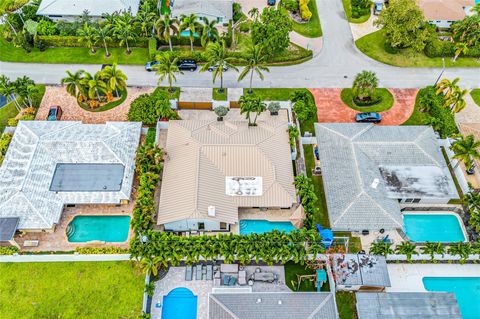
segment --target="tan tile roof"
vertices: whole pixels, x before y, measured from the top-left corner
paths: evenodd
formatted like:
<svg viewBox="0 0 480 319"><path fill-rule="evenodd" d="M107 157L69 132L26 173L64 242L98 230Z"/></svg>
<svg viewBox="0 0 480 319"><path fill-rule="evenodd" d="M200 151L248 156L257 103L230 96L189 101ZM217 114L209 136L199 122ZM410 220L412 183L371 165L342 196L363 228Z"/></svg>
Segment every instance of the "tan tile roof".
<svg viewBox="0 0 480 319"><path fill-rule="evenodd" d="M158 225L189 218L211 219L234 224L238 221L238 207L290 207L297 201L293 184L293 172L287 128L287 122L278 120L260 121L257 127L248 127L247 121L226 121L222 122L212 121L184 120L170 122L165 150L166 154L162 182L158 219ZM257 176L262 177L262 186L263 192L261 196L227 196L225 190L225 176L253 177ZM207 217L208 206L215 206L216 217Z"/></svg>
<svg viewBox="0 0 480 319"><path fill-rule="evenodd" d="M427 21L428 20L444 20L455 21L462 20L466 15L464 8L470 6L475 6L474 0L418 0L417 4L422 11Z"/></svg>

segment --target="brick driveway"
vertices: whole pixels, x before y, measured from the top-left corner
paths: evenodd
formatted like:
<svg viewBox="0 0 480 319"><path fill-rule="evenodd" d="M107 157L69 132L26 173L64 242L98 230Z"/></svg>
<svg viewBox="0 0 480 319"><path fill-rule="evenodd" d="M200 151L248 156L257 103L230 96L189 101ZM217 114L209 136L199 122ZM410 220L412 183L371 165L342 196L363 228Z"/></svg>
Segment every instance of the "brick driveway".
<svg viewBox="0 0 480 319"><path fill-rule="evenodd" d="M340 97L341 89L309 89L314 96L317 108L318 122L342 123L355 122L354 117L358 111L351 109L343 103ZM414 109L416 95L418 90L416 89L390 89L390 91L394 97L394 105L388 111L382 112L382 125L399 125L407 121Z"/></svg>
<svg viewBox="0 0 480 319"><path fill-rule="evenodd" d="M60 105L63 111L62 120L82 121L83 123L96 124L104 123L107 121L126 121L131 102L140 95L146 93L151 93L155 88L142 88L128 87L128 95L125 101L120 105L110 110L102 112L91 112L83 109L77 104L76 99L68 94L64 86L47 86L45 94L36 116L36 120L45 120L47 116L50 106L55 105Z"/></svg>

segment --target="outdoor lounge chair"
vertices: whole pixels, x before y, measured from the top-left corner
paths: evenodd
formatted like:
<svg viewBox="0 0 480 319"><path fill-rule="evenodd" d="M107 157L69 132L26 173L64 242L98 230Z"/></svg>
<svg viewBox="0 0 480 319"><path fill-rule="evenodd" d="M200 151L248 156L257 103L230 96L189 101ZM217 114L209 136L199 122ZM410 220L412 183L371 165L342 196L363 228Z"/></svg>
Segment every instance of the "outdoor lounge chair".
<svg viewBox="0 0 480 319"><path fill-rule="evenodd" d="M206 265L206 280L213 280L213 266L211 265Z"/></svg>
<svg viewBox="0 0 480 319"><path fill-rule="evenodd" d="M196 268L196 280L201 280L202 278L202 265L197 265Z"/></svg>
<svg viewBox="0 0 480 319"><path fill-rule="evenodd" d="M241 285L246 285L247 283L246 279L246 275L247 275L245 270L241 270L240 272L239 270L238 277L238 284Z"/></svg>
<svg viewBox="0 0 480 319"><path fill-rule="evenodd" d="M229 275L225 275L223 278L223 285L228 286L229 284L229 283L231 276Z"/></svg>
<svg viewBox="0 0 480 319"><path fill-rule="evenodd" d="M277 277L274 273L268 272L255 272L254 274L253 272L252 279L255 281L270 282L270 283L275 281L277 278Z"/></svg>
<svg viewBox="0 0 480 319"><path fill-rule="evenodd" d="M235 285L237 281L237 280L236 278L232 276L231 278L230 276L230 279L228 283L228 286L235 286Z"/></svg>
<svg viewBox="0 0 480 319"><path fill-rule="evenodd" d="M185 272L185 281L192 281L193 277L193 271L192 266L188 266L187 264Z"/></svg>

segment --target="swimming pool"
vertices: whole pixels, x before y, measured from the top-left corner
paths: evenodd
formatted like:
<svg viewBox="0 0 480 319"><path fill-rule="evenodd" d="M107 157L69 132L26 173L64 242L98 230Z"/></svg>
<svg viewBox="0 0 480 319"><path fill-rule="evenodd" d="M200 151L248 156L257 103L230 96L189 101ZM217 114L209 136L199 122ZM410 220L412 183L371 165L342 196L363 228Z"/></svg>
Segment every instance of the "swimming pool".
<svg viewBox="0 0 480 319"><path fill-rule="evenodd" d="M187 288L180 287L172 290L167 295L163 297L162 319L176 319L180 318L185 319L196 319L197 315L197 297Z"/></svg>
<svg viewBox="0 0 480 319"><path fill-rule="evenodd" d="M185 31L181 31L180 34L181 37L189 37L190 35L190 31L188 30L183 30ZM199 36L200 35L196 32L194 32L194 38L198 38Z"/></svg>
<svg viewBox="0 0 480 319"><path fill-rule="evenodd" d="M455 295L460 308L460 311L464 319L471 319L478 318L478 314L480 313L480 277L425 277L422 279L425 289L429 291L446 292L453 292Z"/></svg>
<svg viewBox="0 0 480 319"><path fill-rule="evenodd" d="M262 233L269 232L273 230L277 230L282 231L289 232L296 229L290 222L272 222L265 220L240 220L239 228L241 235L247 235L253 233L261 234Z"/></svg>
<svg viewBox="0 0 480 319"><path fill-rule="evenodd" d="M114 242L125 242L128 238L128 234L130 226L130 216L75 216L67 228L67 236L69 242L85 242L97 240L97 241Z"/></svg>
<svg viewBox="0 0 480 319"><path fill-rule="evenodd" d="M403 218L404 220L404 231L407 237L413 242L462 242L466 240L459 220L456 215L452 214L404 214Z"/></svg>

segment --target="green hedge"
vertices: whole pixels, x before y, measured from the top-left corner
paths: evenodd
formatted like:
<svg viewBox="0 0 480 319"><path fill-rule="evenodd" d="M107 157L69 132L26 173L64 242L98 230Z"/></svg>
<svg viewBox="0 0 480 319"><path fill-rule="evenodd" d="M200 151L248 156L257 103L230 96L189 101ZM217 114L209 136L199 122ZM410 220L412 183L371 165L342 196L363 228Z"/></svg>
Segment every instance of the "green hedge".
<svg viewBox="0 0 480 319"><path fill-rule="evenodd" d="M456 133L458 133L458 130L455 121L454 115L451 110L443 106L443 95L437 95L433 86L428 86L428 87L421 89L418 94L416 99L417 109L424 109L427 114L434 118L439 119L439 125L437 129L438 133L440 134L441 138L445 138L451 136Z"/></svg>
<svg viewBox="0 0 480 319"><path fill-rule="evenodd" d="M434 38L426 44L424 51L425 55L432 58L435 57L453 57L455 54L455 43L448 41L442 41L436 38ZM480 45L469 48L468 52L460 54L463 57L480 57Z"/></svg>
<svg viewBox="0 0 480 319"><path fill-rule="evenodd" d="M102 247L98 248L92 247L78 247L74 250L80 254L126 254L128 253L128 249L111 246L106 246L108 247Z"/></svg>
<svg viewBox="0 0 480 319"><path fill-rule="evenodd" d="M157 42L156 38L149 38L148 41L148 52L151 59L153 59L155 57L157 50Z"/></svg>
<svg viewBox="0 0 480 319"><path fill-rule="evenodd" d="M12 255L19 252L19 249L17 247L13 246L0 246L0 255Z"/></svg>
<svg viewBox="0 0 480 319"><path fill-rule="evenodd" d="M85 41L79 41L82 37L74 36L63 36L56 35L52 36L38 36L36 40L42 41L46 46L51 47L86 47ZM148 38L140 38L136 40L128 43L132 47L148 47ZM126 45L119 45L118 41L107 41L107 46L111 48L116 47L123 47ZM95 47L102 47L101 43L97 43Z"/></svg>

